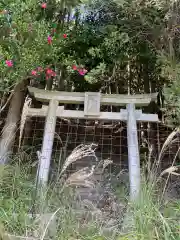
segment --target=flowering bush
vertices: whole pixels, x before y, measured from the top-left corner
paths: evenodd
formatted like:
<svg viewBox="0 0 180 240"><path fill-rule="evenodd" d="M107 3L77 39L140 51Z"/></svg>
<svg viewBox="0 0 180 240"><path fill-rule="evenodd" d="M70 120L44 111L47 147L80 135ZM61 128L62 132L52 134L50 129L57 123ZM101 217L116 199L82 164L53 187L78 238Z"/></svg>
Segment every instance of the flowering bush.
<svg viewBox="0 0 180 240"><path fill-rule="evenodd" d="M0 27L1 31L0 42L0 80L1 78L0 91L8 90L8 87L21 80L28 77L34 77L38 76L43 72L47 80L52 77L56 76L55 71L47 68L47 65L52 64L55 66L58 62L58 58L57 50L59 51L65 43L63 40L67 38L67 34L62 32L56 36L56 24L52 25L51 21L47 22L44 18L38 19L39 11L43 11L44 15L48 5L45 1L39 5L39 1L35 0L15 1L9 0L6 6L0 2Z"/></svg>

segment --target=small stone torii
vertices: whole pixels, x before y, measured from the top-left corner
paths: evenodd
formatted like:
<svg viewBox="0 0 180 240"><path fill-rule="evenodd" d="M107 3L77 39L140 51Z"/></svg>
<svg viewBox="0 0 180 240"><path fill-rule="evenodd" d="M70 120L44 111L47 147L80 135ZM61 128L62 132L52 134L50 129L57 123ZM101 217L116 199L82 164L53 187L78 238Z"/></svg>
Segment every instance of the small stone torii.
<svg viewBox="0 0 180 240"><path fill-rule="evenodd" d="M110 120L127 121L128 156L130 189L130 198L133 200L138 197L140 189L140 161L138 141L137 130L137 121L152 122L159 122L157 114L146 114L142 113L142 110L135 110L135 106L140 106L138 107L146 106L152 101L156 101L157 95L156 93L150 94L129 95L111 94L102 94L98 92L87 92L83 93L75 92L68 92L50 91L29 87L28 89L30 94L35 97L38 101L45 102L49 102L49 106L43 105L41 109L35 108L28 108L27 116L42 116L46 117L43 141L42 145L40 162L39 165L38 181L39 185L47 186L48 180L51 157L55 131L56 121L56 117L63 118L103 120ZM120 112L100 112L100 105L122 106L126 105L126 109L121 109ZM74 110L64 110L64 106L59 106L59 103L70 104L80 104L84 103L84 111Z"/></svg>

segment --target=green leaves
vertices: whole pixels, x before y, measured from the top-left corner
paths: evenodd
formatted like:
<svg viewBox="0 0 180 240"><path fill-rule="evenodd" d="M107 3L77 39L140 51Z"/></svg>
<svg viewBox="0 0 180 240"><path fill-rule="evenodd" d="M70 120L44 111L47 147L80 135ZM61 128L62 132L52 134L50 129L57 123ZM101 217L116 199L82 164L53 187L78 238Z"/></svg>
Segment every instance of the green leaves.
<svg viewBox="0 0 180 240"><path fill-rule="evenodd" d="M97 58L96 57L100 58L102 56L101 51L101 49L96 47L93 47L89 49L88 52L93 58Z"/></svg>
<svg viewBox="0 0 180 240"><path fill-rule="evenodd" d="M63 68L63 73L64 83L68 81L77 86L81 85L81 90L86 89L89 83L96 92L101 85L111 85L111 92L120 92L125 93L127 89L127 84L131 82L132 92L144 92L144 85L147 85L153 81L154 91L160 84L159 79L161 63L157 63L158 53L156 47L160 42L160 38L163 25L164 9L159 8L153 1L142 4L137 0L130 1L116 0L110 1L106 0L80 1L81 0L72 1L68 0L62 1L57 0L47 1L47 8L42 9L41 4L38 0L8 0L0 3L0 9L7 9L7 14L0 14L0 28L1 34L0 38L1 54L0 72L1 86L6 86L9 81L9 86L13 83L27 77L31 71L38 66L54 65L58 72L62 72L58 67ZM77 72L72 71L72 64L85 67L88 71L85 77L85 82L83 76L78 77ZM6 58L14 60L14 66L11 70L6 68L3 64ZM47 39L48 35L52 37L52 44L48 44ZM63 39L63 34L67 34L67 38ZM167 72L167 67L162 69ZM119 85L124 86L119 89Z"/></svg>
<svg viewBox="0 0 180 240"><path fill-rule="evenodd" d="M92 84L97 83L99 80L100 79L102 78L106 71L106 64L104 63L100 63L99 65L94 68L85 76L85 80Z"/></svg>
<svg viewBox="0 0 180 240"><path fill-rule="evenodd" d="M119 33L117 30L116 32L112 32L110 36L106 38L105 39L103 45L108 51L109 49L112 55L116 54L117 50L118 50L124 47L125 44L129 42L129 37L127 33L123 32L124 33Z"/></svg>

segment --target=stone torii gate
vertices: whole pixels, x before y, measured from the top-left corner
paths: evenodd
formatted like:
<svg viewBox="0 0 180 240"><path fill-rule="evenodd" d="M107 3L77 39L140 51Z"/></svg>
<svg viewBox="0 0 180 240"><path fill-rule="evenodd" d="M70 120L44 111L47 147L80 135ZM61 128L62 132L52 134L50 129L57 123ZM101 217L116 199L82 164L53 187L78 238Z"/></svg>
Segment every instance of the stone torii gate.
<svg viewBox="0 0 180 240"><path fill-rule="evenodd" d="M45 186L47 185L54 138L56 122L56 117L63 118L85 119L102 120L110 120L127 121L128 156L130 189L130 195L131 199L135 199L138 195L140 190L140 161L138 141L137 130L137 121L152 122L159 122L157 114L145 114L140 110L135 109L136 106L140 107L147 106L152 101L156 101L157 95L156 93L150 94L130 95L108 94L102 94L98 92L87 92L83 93L75 92L68 92L50 91L29 87L29 93L39 101L44 102L48 102L49 106L43 105L41 109L33 108L29 108L27 112L27 116L42 116L46 117L43 142L42 144L41 155L39 166L38 183ZM100 112L100 105L126 106L126 110L122 108L119 113L115 112ZM84 103L84 111L74 110L64 110L64 106L59 106L59 103L70 104L80 104Z"/></svg>

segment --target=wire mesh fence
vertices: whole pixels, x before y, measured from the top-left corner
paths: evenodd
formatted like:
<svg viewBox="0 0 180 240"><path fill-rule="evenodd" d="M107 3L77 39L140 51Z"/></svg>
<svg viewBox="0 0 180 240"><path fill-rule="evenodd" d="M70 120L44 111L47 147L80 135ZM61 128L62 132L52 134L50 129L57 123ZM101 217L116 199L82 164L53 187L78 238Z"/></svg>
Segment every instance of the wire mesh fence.
<svg viewBox="0 0 180 240"><path fill-rule="evenodd" d="M57 118L55 135L54 139L52 157L51 163L55 165L63 164L64 161L74 148L81 144L92 144L96 145L96 155L98 160L109 159L113 161L109 168L110 171L124 169L128 169L128 158L127 135L127 129L126 122L106 121L71 119L63 119ZM171 132L172 130L160 123L150 123L138 122L137 126L138 132L139 148L141 159L141 163L148 159L149 154L151 154L151 161L157 160L157 158L163 144ZM28 117L23 130L23 136L20 149L19 148L19 138L20 132L18 127L16 134L16 138L13 149L13 153L22 152L26 153L26 157L31 156L32 161L37 161L37 151L41 151L42 144L45 125L45 117ZM180 145L180 139L177 135L176 141L167 148L163 155L163 159L160 167L165 168L169 166L173 160L176 153ZM71 171L94 163L89 159L84 159L77 162L75 166L71 165ZM0 127L2 132L5 121L5 114L0 116ZM177 163L179 161L177 156Z"/></svg>

